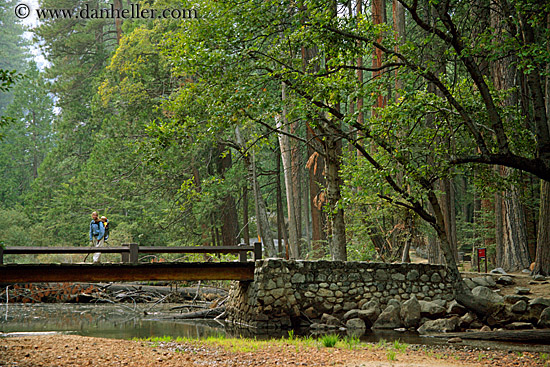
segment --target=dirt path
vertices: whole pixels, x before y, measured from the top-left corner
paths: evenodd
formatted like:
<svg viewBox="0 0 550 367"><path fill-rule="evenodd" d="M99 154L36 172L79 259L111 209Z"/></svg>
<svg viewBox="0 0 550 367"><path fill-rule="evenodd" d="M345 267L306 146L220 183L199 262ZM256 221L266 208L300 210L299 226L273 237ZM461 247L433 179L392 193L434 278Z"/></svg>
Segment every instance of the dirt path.
<svg viewBox="0 0 550 367"><path fill-rule="evenodd" d="M310 346L289 342L246 342L236 339L219 342L192 341L179 343L175 342L162 342L158 343L85 337L70 335L46 335L38 336L6 338L0 339L0 367L99 366L162 366L171 367L206 366L219 367L242 366L337 366L354 367L395 366L405 367L428 366L527 366L532 367L545 365L540 355L528 353L521 354L498 351L468 351L446 347L431 349L409 346L405 352L396 351L390 347L381 348L363 344L355 349L343 348L325 348L318 345Z"/></svg>

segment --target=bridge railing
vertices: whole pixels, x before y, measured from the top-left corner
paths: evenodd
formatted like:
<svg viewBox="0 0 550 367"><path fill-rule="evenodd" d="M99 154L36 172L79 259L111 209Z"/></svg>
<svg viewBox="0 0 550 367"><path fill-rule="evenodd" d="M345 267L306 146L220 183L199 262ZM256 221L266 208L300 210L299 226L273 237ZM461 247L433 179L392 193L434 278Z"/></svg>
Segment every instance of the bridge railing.
<svg viewBox="0 0 550 367"><path fill-rule="evenodd" d="M234 253L239 254L239 262L247 262L247 252L253 252L253 259L258 260L262 258L262 248L261 243L257 242L252 246L244 244L236 246L199 246L177 247L143 246L134 243L124 244L120 247L29 247L25 246L0 248L0 265L3 264L3 259L4 255L25 254L78 254L103 253L120 253L122 262L135 264L138 263L139 254L172 253L201 253L206 254L229 253Z"/></svg>

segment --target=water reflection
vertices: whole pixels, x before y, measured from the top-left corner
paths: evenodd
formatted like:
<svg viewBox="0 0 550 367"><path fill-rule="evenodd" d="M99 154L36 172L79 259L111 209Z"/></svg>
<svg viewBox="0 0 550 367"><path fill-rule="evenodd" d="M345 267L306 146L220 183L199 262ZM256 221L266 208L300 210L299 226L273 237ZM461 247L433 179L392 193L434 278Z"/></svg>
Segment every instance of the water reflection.
<svg viewBox="0 0 550 367"><path fill-rule="evenodd" d="M203 338L216 335L225 334L223 324L212 320L190 321L159 320L164 315L175 313L169 309L175 305L171 304L159 305L153 309L148 304L137 304L130 307L125 305L87 304L83 305L75 304L11 304L7 305L2 306L4 316L0 322L0 330L5 333L12 332L35 332L46 331L75 332L80 335L127 339L137 337L163 336L167 335L175 337Z"/></svg>

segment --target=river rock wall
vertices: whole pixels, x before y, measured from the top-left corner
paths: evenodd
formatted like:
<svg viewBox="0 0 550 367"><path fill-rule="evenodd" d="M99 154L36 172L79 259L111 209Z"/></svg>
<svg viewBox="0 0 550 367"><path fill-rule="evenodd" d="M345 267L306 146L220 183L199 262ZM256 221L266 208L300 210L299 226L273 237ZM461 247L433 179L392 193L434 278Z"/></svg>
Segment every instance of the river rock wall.
<svg viewBox="0 0 550 367"><path fill-rule="evenodd" d="M227 315L226 322L260 328L287 328L308 324L319 320L324 313L340 317L349 310L361 308L364 304L373 299L377 299L381 306L386 306L391 299L406 301L414 294L417 299L429 301L441 299L449 301L454 298L453 287L453 280L444 266L423 264L394 264L361 262L284 260L280 259L265 259L256 262L254 282L233 282L226 307Z"/></svg>

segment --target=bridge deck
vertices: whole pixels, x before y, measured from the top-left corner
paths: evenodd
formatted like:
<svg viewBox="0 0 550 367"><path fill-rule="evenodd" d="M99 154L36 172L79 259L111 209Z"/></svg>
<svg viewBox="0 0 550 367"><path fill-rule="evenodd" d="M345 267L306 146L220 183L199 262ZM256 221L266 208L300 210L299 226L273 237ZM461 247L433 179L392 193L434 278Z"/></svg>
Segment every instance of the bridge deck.
<svg viewBox="0 0 550 367"><path fill-rule="evenodd" d="M119 281L140 281L173 280L189 281L204 280L233 280L248 281L254 279L254 262L210 262L192 263L187 262L183 263L121 264L11 264L0 266L0 283L62 282L96 282Z"/></svg>

